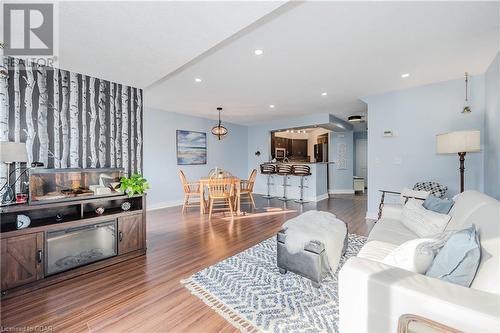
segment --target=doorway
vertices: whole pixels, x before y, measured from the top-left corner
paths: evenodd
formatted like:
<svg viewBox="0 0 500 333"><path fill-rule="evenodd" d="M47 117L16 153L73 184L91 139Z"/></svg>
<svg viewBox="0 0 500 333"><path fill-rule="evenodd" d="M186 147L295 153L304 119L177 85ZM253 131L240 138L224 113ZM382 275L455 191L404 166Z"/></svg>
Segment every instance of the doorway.
<svg viewBox="0 0 500 333"><path fill-rule="evenodd" d="M356 139L355 142L355 176L362 177L365 179L365 187L366 189L367 179L367 139L362 138L364 139Z"/></svg>

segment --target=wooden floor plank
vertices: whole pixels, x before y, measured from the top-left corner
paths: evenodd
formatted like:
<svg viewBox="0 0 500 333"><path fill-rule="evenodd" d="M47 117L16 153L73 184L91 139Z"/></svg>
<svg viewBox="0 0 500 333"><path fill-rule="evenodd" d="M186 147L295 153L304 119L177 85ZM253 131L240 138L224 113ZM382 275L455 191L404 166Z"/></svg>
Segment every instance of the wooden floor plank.
<svg viewBox="0 0 500 333"><path fill-rule="evenodd" d="M306 204L302 209L297 204L257 198L257 210L253 211L248 207L244 207L247 213L231 222L229 216L215 214L211 222L206 216L200 216L196 208L182 215L180 207L176 207L148 212L147 232L148 250L147 255L121 263L13 298L2 301L0 311L2 328L21 328L50 327L56 332L237 332L235 328L181 285L180 281L198 271L246 249L276 234L284 222L304 210L316 209L332 212L346 222L350 233L367 235L373 224L365 222L366 206L366 195L338 195L317 203Z"/></svg>

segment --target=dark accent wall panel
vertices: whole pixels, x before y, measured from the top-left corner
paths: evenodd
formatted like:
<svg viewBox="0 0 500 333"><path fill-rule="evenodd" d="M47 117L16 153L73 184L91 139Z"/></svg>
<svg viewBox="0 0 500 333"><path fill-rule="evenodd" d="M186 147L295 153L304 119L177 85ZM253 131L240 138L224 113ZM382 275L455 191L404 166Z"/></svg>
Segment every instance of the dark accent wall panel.
<svg viewBox="0 0 500 333"><path fill-rule="evenodd" d="M10 58L8 77L8 141L26 142L29 161L41 161L49 168L80 168L123 167L126 175L136 172L142 173L143 115L143 93L140 89L76 73L45 66L33 65L25 66L23 60Z"/></svg>

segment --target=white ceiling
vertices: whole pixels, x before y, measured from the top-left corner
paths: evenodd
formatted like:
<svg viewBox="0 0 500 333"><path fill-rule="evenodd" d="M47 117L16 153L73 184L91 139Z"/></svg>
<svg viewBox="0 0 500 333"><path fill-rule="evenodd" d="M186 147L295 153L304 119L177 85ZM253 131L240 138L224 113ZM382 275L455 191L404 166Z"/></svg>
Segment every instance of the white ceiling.
<svg viewBox="0 0 500 333"><path fill-rule="evenodd" d="M216 106L224 106L223 120L246 124L310 113L329 112L345 118L348 114L366 113L366 105L358 99L363 96L461 77L466 70L473 74L483 73L499 49L499 2L308 2L286 4L268 16L146 89L145 102L148 106L170 111L212 118L217 118ZM140 70L145 62L157 63L161 61L154 52L163 46L162 42L151 46L147 57L136 50L137 59L133 66L134 72ZM260 47L265 53L257 58L252 51ZM201 77L203 82L195 84L194 77ZM151 19L151 29L160 23ZM401 78L402 73L411 73L408 79ZM138 74L123 73L124 78ZM322 97L320 93L327 90L328 96ZM178 26L179 32L186 28L182 25ZM269 109L269 104L275 104L275 109ZM186 42L180 37L178 43L182 44ZM234 3L226 3L229 8ZM143 77L141 83L148 81Z"/></svg>
<svg viewBox="0 0 500 333"><path fill-rule="evenodd" d="M182 66L214 46L280 6L284 2L231 2L213 1L209 2L143 1L68 1L59 3L59 67L93 76L142 88L147 86Z"/></svg>

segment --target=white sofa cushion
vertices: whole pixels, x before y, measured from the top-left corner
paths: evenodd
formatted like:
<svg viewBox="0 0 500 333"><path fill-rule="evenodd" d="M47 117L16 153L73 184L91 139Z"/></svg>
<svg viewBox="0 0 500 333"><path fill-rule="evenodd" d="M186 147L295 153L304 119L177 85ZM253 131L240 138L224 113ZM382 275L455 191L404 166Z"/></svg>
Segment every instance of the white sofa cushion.
<svg viewBox="0 0 500 333"><path fill-rule="evenodd" d="M481 261L475 277L471 285L472 288L493 293L500 295L500 207L500 201L495 203L490 203L481 207L471 214L466 224L475 224L478 230L481 247Z"/></svg>
<svg viewBox="0 0 500 333"><path fill-rule="evenodd" d="M398 247L397 245L381 241L373 240L374 241L369 241L365 244L357 255L359 257L381 262L394 250Z"/></svg>
<svg viewBox="0 0 500 333"><path fill-rule="evenodd" d="M442 232L450 220L451 216L446 214L440 214L426 209L414 199L410 199L403 209L402 218L401 222L409 229L419 236L421 237L425 237Z"/></svg>
<svg viewBox="0 0 500 333"><path fill-rule="evenodd" d="M383 263L413 272L424 274L432 263L435 256L435 251L425 244L431 244L435 242L435 240L430 238L420 238L405 242L396 248L384 258Z"/></svg>
<svg viewBox="0 0 500 333"><path fill-rule="evenodd" d="M409 240L419 238L416 234L407 228L402 224L400 220L384 218L382 218L375 224L370 233L368 237L368 241L376 240L396 245L397 246Z"/></svg>
<svg viewBox="0 0 500 333"><path fill-rule="evenodd" d="M445 230L460 230L472 224L467 222L473 213L480 207L490 203L498 203L498 201L491 197L479 192L470 190L472 191L466 191L456 196L454 205L449 213L452 217ZM498 218L497 223L498 225Z"/></svg>

